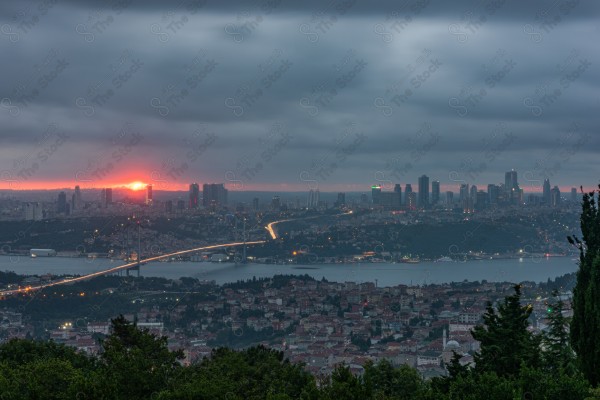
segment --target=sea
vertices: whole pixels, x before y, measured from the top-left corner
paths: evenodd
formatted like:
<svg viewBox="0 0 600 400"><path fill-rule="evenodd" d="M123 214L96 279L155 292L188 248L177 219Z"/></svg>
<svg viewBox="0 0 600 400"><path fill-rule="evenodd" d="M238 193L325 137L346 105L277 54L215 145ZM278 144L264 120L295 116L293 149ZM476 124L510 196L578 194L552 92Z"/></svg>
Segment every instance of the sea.
<svg viewBox="0 0 600 400"><path fill-rule="evenodd" d="M424 261L415 264L401 263L369 263L335 264L283 265L250 263L245 264L180 261L160 262L153 262L141 265L140 276L176 279L183 277L190 277L222 284L255 278L263 278L281 274L308 275L319 280L324 279L335 282L375 282L379 287L392 286L400 284L419 285L469 281L512 282L516 283L526 281L543 282L578 270L577 260L571 257L549 257L533 256L524 258L474 260L462 262L442 262ZM81 258L51 257L0 256L0 271L10 271L25 275L41 275L49 273L55 275L82 275L100 271L120 265L121 261L102 258L89 259ZM130 271L135 275L137 271Z"/></svg>

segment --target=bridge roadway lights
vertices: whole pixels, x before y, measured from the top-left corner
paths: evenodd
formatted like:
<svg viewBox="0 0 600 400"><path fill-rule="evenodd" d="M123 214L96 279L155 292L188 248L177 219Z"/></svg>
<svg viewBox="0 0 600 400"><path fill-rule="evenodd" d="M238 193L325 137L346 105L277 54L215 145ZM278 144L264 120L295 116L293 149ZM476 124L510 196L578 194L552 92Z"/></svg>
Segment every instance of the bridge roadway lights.
<svg viewBox="0 0 600 400"><path fill-rule="evenodd" d="M140 265L137 265L126 269L126 276L130 276L129 272L133 270L137 271L137 276L139 279L140 275Z"/></svg>

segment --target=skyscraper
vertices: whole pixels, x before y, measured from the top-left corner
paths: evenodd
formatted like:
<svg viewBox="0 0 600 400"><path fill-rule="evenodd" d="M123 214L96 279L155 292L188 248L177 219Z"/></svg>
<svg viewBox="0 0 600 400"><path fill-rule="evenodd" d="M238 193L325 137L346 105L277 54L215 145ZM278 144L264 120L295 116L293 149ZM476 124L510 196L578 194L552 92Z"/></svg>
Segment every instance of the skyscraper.
<svg viewBox="0 0 600 400"><path fill-rule="evenodd" d="M469 184L461 184L460 187L459 195L459 199L461 203L467 200L469 196Z"/></svg>
<svg viewBox="0 0 600 400"><path fill-rule="evenodd" d="M401 185L399 184L395 184L394 189L395 194L396 192L396 203L395 205L399 208L402 204L402 192Z"/></svg>
<svg viewBox="0 0 600 400"><path fill-rule="evenodd" d="M413 193L412 186L412 185L407 183L405 186L405 205L409 206L409 201L408 197L410 193ZM416 206L416 202L415 203L414 201L413 206Z"/></svg>
<svg viewBox="0 0 600 400"><path fill-rule="evenodd" d="M551 190L551 206L553 207L557 207L560 205L561 199L560 195L561 197L560 189L557 187L559 186L554 186Z"/></svg>
<svg viewBox="0 0 600 400"><path fill-rule="evenodd" d="M576 203L577 201L577 189L573 187L572 189L571 187L571 202Z"/></svg>
<svg viewBox="0 0 600 400"><path fill-rule="evenodd" d="M199 206L200 193L199 188L199 184L197 183L193 183L189 185L189 208L192 209L197 209Z"/></svg>
<svg viewBox="0 0 600 400"><path fill-rule="evenodd" d="M271 204L271 207L273 211L280 211L281 207L281 201L280 196L273 196Z"/></svg>
<svg viewBox="0 0 600 400"><path fill-rule="evenodd" d="M491 205L498 204L499 200L500 191L500 187L498 185L492 184L488 184L488 203Z"/></svg>
<svg viewBox="0 0 600 400"><path fill-rule="evenodd" d="M341 192L337 194L336 208L340 208L346 205L345 193L344 193Z"/></svg>
<svg viewBox="0 0 600 400"><path fill-rule="evenodd" d="M409 191L411 192L406 193L405 197L406 199L406 207L410 210L415 210L417 206L417 193L415 192Z"/></svg>
<svg viewBox="0 0 600 400"><path fill-rule="evenodd" d="M43 211L39 203L35 202L33 203L26 203L25 208L25 219L28 220L38 221L43 219Z"/></svg>
<svg viewBox="0 0 600 400"><path fill-rule="evenodd" d="M472 207L472 203L470 199L469 184L461 184L460 187L459 197L460 205L463 209L465 211L470 211Z"/></svg>
<svg viewBox="0 0 600 400"><path fill-rule="evenodd" d="M419 195L418 200L420 208L429 208L429 177L423 174L418 180L418 191Z"/></svg>
<svg viewBox="0 0 600 400"><path fill-rule="evenodd" d="M543 186L543 193L542 198L544 204L549 205L551 204L551 188L550 184L549 179L544 179Z"/></svg>
<svg viewBox="0 0 600 400"><path fill-rule="evenodd" d="M148 184L146 187L146 193L145 204L150 206L151 205L153 204L153 188L151 184Z"/></svg>
<svg viewBox="0 0 600 400"><path fill-rule="evenodd" d="M469 196L472 203L475 204L476 202L477 197L478 189L476 185L472 185L469 192Z"/></svg>
<svg viewBox="0 0 600 400"><path fill-rule="evenodd" d="M452 206L454 202L454 193L451 191L446 191L446 203L448 206Z"/></svg>
<svg viewBox="0 0 600 400"><path fill-rule="evenodd" d="M488 199L489 199L488 195L485 191L481 190L476 192L475 196L474 209L477 210L483 210L487 208L488 204Z"/></svg>
<svg viewBox="0 0 600 400"><path fill-rule="evenodd" d="M518 184L517 171L513 170L509 171L505 173L505 183L506 199L512 204L520 204L522 199L521 200L522 195L521 190Z"/></svg>
<svg viewBox="0 0 600 400"><path fill-rule="evenodd" d="M431 204L434 205L438 204L440 199L440 182L436 180L433 180L431 186L432 193L431 200Z"/></svg>
<svg viewBox="0 0 600 400"><path fill-rule="evenodd" d="M227 204L228 190L224 188L224 184L203 184L203 207L216 206L223 206Z"/></svg>
<svg viewBox="0 0 600 400"><path fill-rule="evenodd" d="M78 186L75 186L75 191L72 197L72 210L76 210L78 211L82 209L83 209L82 195L81 194L80 186L76 185Z"/></svg>
<svg viewBox="0 0 600 400"><path fill-rule="evenodd" d="M112 188L103 188L101 192L101 197L100 201L101 203L101 207L105 208L109 206L108 205L112 204Z"/></svg>
<svg viewBox="0 0 600 400"><path fill-rule="evenodd" d="M61 214L66 214L67 212L67 206L66 193L62 190L58 195L57 208L57 212Z"/></svg>
<svg viewBox="0 0 600 400"><path fill-rule="evenodd" d="M310 189L308 195L307 204L307 208L312 209L313 209L317 208L320 200L320 193L318 189L314 190Z"/></svg>
<svg viewBox="0 0 600 400"><path fill-rule="evenodd" d="M505 172L505 187L507 191L518 188L518 186L517 171L513 170Z"/></svg>
<svg viewBox="0 0 600 400"><path fill-rule="evenodd" d="M372 189L372 201L373 205L378 205L380 204L381 192L381 186L377 185L373 185L371 189Z"/></svg>

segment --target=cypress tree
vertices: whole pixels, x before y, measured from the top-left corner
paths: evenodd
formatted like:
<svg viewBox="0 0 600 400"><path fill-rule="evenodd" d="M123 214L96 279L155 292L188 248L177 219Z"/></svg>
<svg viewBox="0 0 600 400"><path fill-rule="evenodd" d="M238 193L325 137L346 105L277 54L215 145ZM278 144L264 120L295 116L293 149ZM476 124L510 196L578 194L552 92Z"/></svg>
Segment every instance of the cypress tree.
<svg viewBox="0 0 600 400"><path fill-rule="evenodd" d="M582 211L580 219L582 236L582 241L575 236L568 238L569 242L577 247L580 253L579 266L576 285L573 291L573 317L570 331L571 345L576 353L579 366L584 375L593 386L597 386L600 382L600 234L600 215L594 190L583 195L582 206Z"/></svg>

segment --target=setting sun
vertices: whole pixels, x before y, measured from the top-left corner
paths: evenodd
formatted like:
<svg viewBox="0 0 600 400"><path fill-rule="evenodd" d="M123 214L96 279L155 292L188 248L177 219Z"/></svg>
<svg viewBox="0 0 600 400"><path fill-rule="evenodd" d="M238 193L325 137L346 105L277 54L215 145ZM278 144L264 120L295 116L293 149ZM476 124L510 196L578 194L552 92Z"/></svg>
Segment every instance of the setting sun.
<svg viewBox="0 0 600 400"><path fill-rule="evenodd" d="M146 184L142 182L136 181L129 184L127 187L132 190L136 191L144 189L146 186Z"/></svg>

